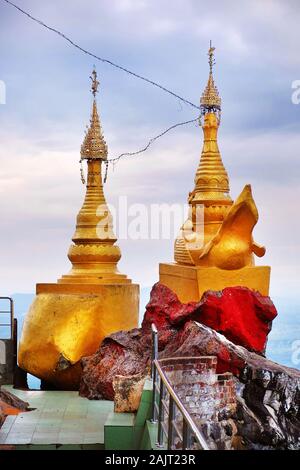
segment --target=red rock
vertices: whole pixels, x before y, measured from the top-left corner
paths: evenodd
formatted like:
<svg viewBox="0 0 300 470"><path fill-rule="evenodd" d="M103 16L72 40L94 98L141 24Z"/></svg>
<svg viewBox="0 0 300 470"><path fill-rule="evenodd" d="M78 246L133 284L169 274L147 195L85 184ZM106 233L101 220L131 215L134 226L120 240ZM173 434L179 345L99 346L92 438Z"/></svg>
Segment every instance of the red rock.
<svg viewBox="0 0 300 470"><path fill-rule="evenodd" d="M133 377L142 376L149 371L152 345L151 336L151 323L155 323L158 330L159 358L195 356L217 356L217 373L232 372L235 377L235 383L238 392L236 416L232 416L232 422L237 430L237 436L242 448L251 449L300 449L299 437L300 433L300 371L279 365L262 356L271 324L277 313L271 299L244 287L234 287L225 289L221 292L206 292L200 302L181 303L173 292L165 286L157 283L152 289L150 301L147 306L141 329L115 333L105 339L97 352L92 356L82 360L83 371L80 394L89 398L114 398L113 381L118 374L125 383L131 383Z"/></svg>
<svg viewBox="0 0 300 470"><path fill-rule="evenodd" d="M113 378L118 375L127 376L135 375L145 370L148 361L151 348L151 337L148 343L143 339L140 330L135 329L128 332L119 332L111 335L105 338L97 352L93 355L82 359L82 364L83 372L79 391L80 395L92 399L98 399L105 398L110 400L114 400ZM145 351L150 352L145 356Z"/></svg>
<svg viewBox="0 0 300 470"><path fill-rule="evenodd" d="M180 349L180 345L184 343L186 332L184 325L192 320L200 322L225 335L230 341L260 353L264 352L268 333L270 331L272 319L276 316L276 310L270 298L243 287L237 287L227 288L219 292L210 291L205 293L200 302L181 303L175 293L162 284L158 283L153 286L150 300L146 308L141 330L135 329L128 332L118 332L106 338L97 352L92 356L82 360L83 373L80 388L80 394L89 398L102 398L113 399L114 393L112 382L115 375L130 376L138 374L144 370L151 356L151 324L154 322L159 332L159 351L165 351L173 352ZM223 344L218 354L218 372L231 371L235 373L243 366L238 358L231 357L227 349ZM191 356L199 352L199 345L191 343ZM210 354L211 345L207 343L202 354Z"/></svg>
<svg viewBox="0 0 300 470"><path fill-rule="evenodd" d="M208 355L217 356L217 372L231 371L235 375L238 394L238 408L234 420L246 449L283 449L300 450L300 371L295 369L280 365L229 341L224 336L205 326L192 321L185 324L176 344L170 343L159 356L161 358Z"/></svg>
<svg viewBox="0 0 300 470"><path fill-rule="evenodd" d="M225 335L231 341L236 344L246 347L247 349L262 353L265 352L267 337L271 329L271 322L276 317L277 313L275 306L269 297L263 296L259 293L244 287L232 287L224 289L221 293L213 292L206 292L201 300L199 320L200 322Z"/></svg>
<svg viewBox="0 0 300 470"><path fill-rule="evenodd" d="M238 391L236 416L232 417L244 449L300 449L300 371L277 364L259 355L233 343L220 334L208 327L193 321L188 321L183 324L181 328L170 330L165 329L159 332L160 358L195 356L217 356L217 373L232 372L235 376L235 383ZM90 398L104 398L113 399L114 395L112 387L114 377L118 374L128 378L137 374L145 374L149 370L151 350L151 333L136 329L128 332L119 332L106 338L95 355L84 359L81 394ZM160 335L164 339L165 343L160 343Z"/></svg>
<svg viewBox="0 0 300 470"><path fill-rule="evenodd" d="M22 412L21 410L12 406L1 400L0 401L0 414L7 416L10 415L17 415Z"/></svg>
<svg viewBox="0 0 300 470"><path fill-rule="evenodd" d="M272 321L277 315L277 311L271 299L245 287L230 287L218 292L207 291L199 302L181 303L175 293L162 284L158 283L153 287L142 325L143 332L150 332L151 323L155 324L158 329L178 328L187 321L194 320L198 321L225 335L229 339L236 344L241 345L260 354L265 352L268 333L270 332Z"/></svg>
<svg viewBox="0 0 300 470"><path fill-rule="evenodd" d="M244 368L246 364L243 355L238 354L239 350L232 347L234 345L223 336L215 333L213 335L211 329L203 325L190 321L184 324L183 328L177 338L177 342L170 342L161 353L159 357L162 358L174 357L193 356L217 356L217 373L231 372L238 376Z"/></svg>
<svg viewBox="0 0 300 470"><path fill-rule="evenodd" d="M197 307L199 307L200 303L192 302L185 304L181 303L175 293L163 284L156 283L151 290L150 300L146 307L146 310L142 324L142 328L144 332L151 330L151 324L154 323L159 331L172 325L177 325L191 318L191 316L196 315L197 311Z"/></svg>

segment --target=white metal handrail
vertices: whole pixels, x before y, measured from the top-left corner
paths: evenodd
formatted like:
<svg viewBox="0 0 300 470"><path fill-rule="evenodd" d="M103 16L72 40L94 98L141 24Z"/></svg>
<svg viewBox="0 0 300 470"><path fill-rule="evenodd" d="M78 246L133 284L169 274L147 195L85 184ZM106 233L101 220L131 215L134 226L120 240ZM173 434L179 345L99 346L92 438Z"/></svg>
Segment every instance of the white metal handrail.
<svg viewBox="0 0 300 470"><path fill-rule="evenodd" d="M155 325L152 325L152 340L153 344L152 353L152 375L153 385L152 408L152 423L158 423L157 444L158 447L163 447L166 439L168 449L173 449L175 441L176 435L181 443L182 450L186 450L191 448L193 439L197 442L201 450L210 450L208 445L203 435L193 420L168 380L166 375L162 368L158 358L158 333ZM182 430L180 429L175 420L176 415L176 411L180 413L182 420ZM167 417L167 426L164 418Z"/></svg>

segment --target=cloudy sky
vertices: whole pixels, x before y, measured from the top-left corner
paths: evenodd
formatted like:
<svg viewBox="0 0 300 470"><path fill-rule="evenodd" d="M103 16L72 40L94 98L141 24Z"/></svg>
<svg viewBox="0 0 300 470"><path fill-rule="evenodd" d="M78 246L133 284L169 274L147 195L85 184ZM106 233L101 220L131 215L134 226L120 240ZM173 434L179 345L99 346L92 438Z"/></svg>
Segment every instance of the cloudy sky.
<svg viewBox="0 0 300 470"><path fill-rule="evenodd" d="M299 23L300 5L298 1L254 0L233 1L171 0L67 0L60 1L15 0L20 6L48 24L60 30L83 47L160 83L197 104L208 77L207 52L210 38L216 47L215 78L223 101L222 124L219 135L219 146L231 180L231 195L235 199L246 183L250 183L261 216L255 231L255 240L267 246L267 255L257 263L272 265L271 296L297 296L299 283L300 223L299 218L300 184L299 130L300 105L291 104L292 82L300 78L300 34ZM66 255L84 193L79 174L79 151L90 110L89 76L95 60L74 49L59 37L34 23L0 0L0 79L7 84L7 103L0 106L0 206L1 220L0 243L1 250L0 269L2 295L14 292L34 292L35 282L52 282L70 269ZM101 84L99 103L103 128L111 157L143 147L149 139L173 124L196 117L198 111L159 90L105 64L96 62ZM184 203L191 189L202 146L202 131L193 124L172 132L154 144L144 155L121 161L109 175L105 190L108 201L116 204L119 196L127 195L130 203ZM158 278L158 263L172 260L173 240L153 241L120 240L122 252L121 270L143 286L151 286Z"/></svg>

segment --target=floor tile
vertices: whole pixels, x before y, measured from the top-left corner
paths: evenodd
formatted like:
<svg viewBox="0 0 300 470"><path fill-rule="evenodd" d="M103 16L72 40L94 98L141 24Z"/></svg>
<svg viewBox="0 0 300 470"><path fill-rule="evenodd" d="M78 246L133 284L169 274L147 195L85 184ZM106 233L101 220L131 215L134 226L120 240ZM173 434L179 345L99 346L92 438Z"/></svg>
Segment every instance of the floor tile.
<svg viewBox="0 0 300 470"><path fill-rule="evenodd" d="M6 441L5 439L5 444L12 444L16 445L21 444L27 444L31 443L32 436L33 434L32 433L28 434L22 433L14 433L10 432L7 436Z"/></svg>
<svg viewBox="0 0 300 470"><path fill-rule="evenodd" d="M34 444L46 444L44 445L51 444L56 444L58 441L59 432L51 433L52 432L45 433L37 432L39 433L35 433L32 437L31 443Z"/></svg>
<svg viewBox="0 0 300 470"><path fill-rule="evenodd" d="M82 397L79 397L77 392L37 391L9 390L23 400L29 402L30 407L37 408L33 411L19 414L18 416L8 417L1 428L0 437L5 444L28 445L33 445L38 447L57 444L64 448L64 446L94 445L103 445L104 439L104 425L107 419L108 415L113 409L113 403L108 401L90 401Z"/></svg>
<svg viewBox="0 0 300 470"><path fill-rule="evenodd" d="M6 432L0 431L0 444L4 444L6 440L8 433Z"/></svg>
<svg viewBox="0 0 300 470"><path fill-rule="evenodd" d="M103 434L97 433L92 433L90 434L84 435L84 444L92 444L96 443L96 444L104 442L103 441Z"/></svg>

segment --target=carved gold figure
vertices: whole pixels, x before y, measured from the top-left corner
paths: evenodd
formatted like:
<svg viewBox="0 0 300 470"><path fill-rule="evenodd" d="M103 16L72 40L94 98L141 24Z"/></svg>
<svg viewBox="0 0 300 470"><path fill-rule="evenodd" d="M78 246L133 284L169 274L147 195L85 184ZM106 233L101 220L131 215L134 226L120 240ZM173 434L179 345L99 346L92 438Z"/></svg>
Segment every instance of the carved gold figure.
<svg viewBox="0 0 300 470"><path fill-rule="evenodd" d="M174 253L175 263L160 265L160 282L175 290L182 301L199 300L204 292L209 289L218 290L228 286L241 285L258 290L263 294L268 294L269 286L270 268L265 266L255 267L254 256L262 257L265 253L265 248L254 242L252 232L258 220L258 212L252 194L250 185L246 185L239 197L234 203L230 196L229 178L223 163L218 146L217 137L221 113L221 99L213 79L214 49L211 45L208 53L209 59L209 76L207 84L200 101L201 116L200 121L203 129L204 139L203 147L199 165L196 172L194 189L189 195L188 202L190 207L188 218L181 228L179 235L176 239Z"/></svg>
<svg viewBox="0 0 300 470"><path fill-rule="evenodd" d="M134 328L138 325L139 286L118 271L117 264L121 257L120 248L115 244L117 240L114 234L112 218L104 196L102 180L102 165L107 159L107 146L103 136L97 109L96 96L99 84L95 69L92 74L92 86L93 100L91 120L81 148L81 159L86 160L88 169L86 193L83 205L78 213L76 228L68 254L73 267L67 275L63 275L55 284L37 284L35 298L25 319L19 347L19 366L28 372L61 389L78 389L81 372L80 359L95 352L103 338L117 330Z"/></svg>

